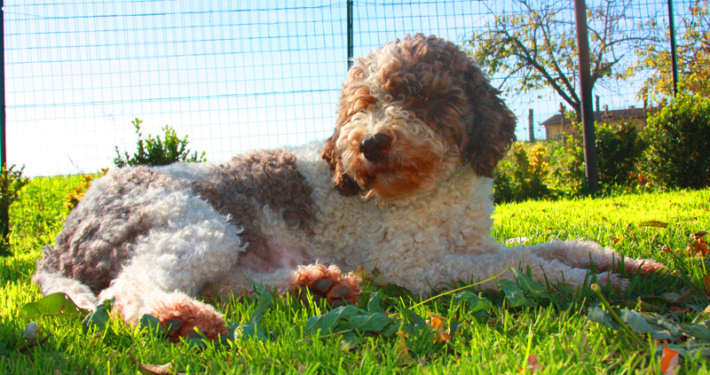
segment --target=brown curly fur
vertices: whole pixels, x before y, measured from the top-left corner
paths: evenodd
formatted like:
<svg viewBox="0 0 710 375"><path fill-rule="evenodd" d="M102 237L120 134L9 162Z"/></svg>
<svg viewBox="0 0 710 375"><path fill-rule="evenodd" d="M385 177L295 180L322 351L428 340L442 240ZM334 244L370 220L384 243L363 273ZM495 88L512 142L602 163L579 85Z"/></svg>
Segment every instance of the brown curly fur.
<svg viewBox="0 0 710 375"><path fill-rule="evenodd" d="M234 157L230 162L214 168L210 174L210 179L193 181L191 189L222 214L229 215L229 221L236 226L244 229L241 236L248 244L247 251L240 259L240 263L247 264L252 268L268 271L281 266L281 258L274 253L261 229L261 216L258 212L266 206L279 213L288 226L310 234L314 218L314 204L311 197L312 189L301 174L296 168L296 157L290 152L283 150L266 150L253 152Z"/></svg>
<svg viewBox="0 0 710 375"><path fill-rule="evenodd" d="M386 54L375 51L360 59L350 70L341 92L335 133L327 140L322 156L334 173L333 181L342 194L351 195L367 189L382 199L395 198L406 192L430 187L454 155L460 163L467 163L481 176L492 176L494 168L515 139L514 131L516 120L500 98L500 92L491 86L489 80L466 53L454 44L443 39L418 34L413 37L408 36L382 47ZM344 165L342 157L343 139L342 129L358 114L366 113L376 120L390 107L396 107L401 113L422 121L436 137L448 143L438 161L436 156L442 146L425 143L400 142L395 155L381 163L367 163L360 158L352 160L350 165ZM359 143L363 134L346 135L353 144ZM390 128L387 135L395 140L403 135Z"/></svg>

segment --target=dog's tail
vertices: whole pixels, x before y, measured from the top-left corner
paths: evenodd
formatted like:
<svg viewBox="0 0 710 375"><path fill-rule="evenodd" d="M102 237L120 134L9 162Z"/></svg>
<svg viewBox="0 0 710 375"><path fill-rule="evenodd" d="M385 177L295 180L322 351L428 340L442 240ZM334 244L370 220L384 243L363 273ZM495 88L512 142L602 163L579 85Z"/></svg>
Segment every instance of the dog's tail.
<svg viewBox="0 0 710 375"><path fill-rule="evenodd" d="M61 292L67 294L78 307L87 309L94 310L97 304L97 298L89 286L77 280L64 275L59 269L59 258L53 246L47 245L43 248L44 257L37 262L37 271L31 279L40 286L42 293L46 296L50 294Z"/></svg>

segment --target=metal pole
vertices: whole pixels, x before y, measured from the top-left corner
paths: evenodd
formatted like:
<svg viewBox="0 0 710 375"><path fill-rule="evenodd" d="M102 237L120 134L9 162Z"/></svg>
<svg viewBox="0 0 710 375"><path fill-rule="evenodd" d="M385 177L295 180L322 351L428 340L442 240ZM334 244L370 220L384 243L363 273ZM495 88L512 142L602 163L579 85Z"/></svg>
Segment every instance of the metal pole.
<svg viewBox="0 0 710 375"><path fill-rule="evenodd" d="M529 110L529 140L530 142L534 142L535 140L533 120L534 120L534 113L532 108L530 109Z"/></svg>
<svg viewBox="0 0 710 375"><path fill-rule="evenodd" d="M4 51L4 0L0 0L0 165L6 165L7 161L6 146L6 124L5 101L5 86Z"/></svg>
<svg viewBox="0 0 710 375"><path fill-rule="evenodd" d="M678 87L677 89L678 81L678 64L677 60L676 39L675 35L674 14L674 8L672 0L668 0L669 21L670 33L671 50L672 64L673 88L673 96L677 95Z"/></svg>
<svg viewBox="0 0 710 375"><path fill-rule="evenodd" d="M354 42L353 19L353 0L347 0L347 41L348 71L353 64L354 52Z"/></svg>
<svg viewBox="0 0 710 375"><path fill-rule="evenodd" d="M4 1L0 0L0 167L7 168L6 137L6 122L5 99L5 87L4 42ZM3 207L0 211L0 223L2 234L2 238L0 239L1 245L5 244L9 235L9 207Z"/></svg>
<svg viewBox="0 0 710 375"><path fill-rule="evenodd" d="M583 132L585 156L585 170L589 192L593 194L598 191L598 165L595 144L592 86L590 70L590 64L586 12L586 5L584 0L575 0L575 13L577 37L581 98L582 110Z"/></svg>

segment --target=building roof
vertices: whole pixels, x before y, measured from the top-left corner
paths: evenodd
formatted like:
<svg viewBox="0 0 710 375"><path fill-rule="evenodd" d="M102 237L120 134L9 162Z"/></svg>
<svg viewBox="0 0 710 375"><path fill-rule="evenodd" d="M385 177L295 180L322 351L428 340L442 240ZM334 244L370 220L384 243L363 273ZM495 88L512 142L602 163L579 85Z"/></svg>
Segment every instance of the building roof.
<svg viewBox="0 0 710 375"><path fill-rule="evenodd" d="M608 121L613 122L622 119L645 119L648 112L649 113L657 112L657 108L636 108L632 107L625 109L610 110L604 111L595 111L594 116L596 120ZM560 124L562 123L562 114L555 114L540 124L544 126Z"/></svg>

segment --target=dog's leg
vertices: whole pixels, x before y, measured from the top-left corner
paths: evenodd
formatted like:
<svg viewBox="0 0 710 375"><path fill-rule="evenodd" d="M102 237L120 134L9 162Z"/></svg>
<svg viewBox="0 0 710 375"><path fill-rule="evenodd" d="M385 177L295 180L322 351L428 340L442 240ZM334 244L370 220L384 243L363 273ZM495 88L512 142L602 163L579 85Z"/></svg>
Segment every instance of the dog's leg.
<svg viewBox="0 0 710 375"><path fill-rule="evenodd" d="M564 282L577 287L583 286L586 280L591 280L591 272L589 268L593 262L596 271L597 281L603 284L610 283L624 289L628 284L628 280L624 280L619 274L613 273L612 266L621 263L622 256L610 249L602 249L597 243L582 241L560 241L546 243L530 246L502 247L497 251L473 256L452 254L443 258L442 263L446 266L445 272L451 272L450 279L467 279L473 275L473 281L480 281L503 272L508 268L516 268L529 269L533 278L539 282L548 281L552 284ZM638 270L643 273L650 273L665 267L660 263L650 260L625 259L623 263L627 272L634 272ZM495 280L482 284L483 288L496 288ZM499 277L507 279L513 279L512 272L507 272Z"/></svg>
<svg viewBox="0 0 710 375"><path fill-rule="evenodd" d="M554 241L531 246L523 246L526 250L534 253L545 259L550 260L556 259L572 267L582 267L586 268L594 265L595 269L599 271L607 271L619 266L622 262L622 256L610 248L602 248L598 243L587 241ZM638 271L642 274L649 274L659 270L667 268L663 264L649 259L635 259L623 257L623 265L626 273L634 273Z"/></svg>
<svg viewBox="0 0 710 375"><path fill-rule="evenodd" d="M345 302L358 304L362 282L361 278L351 273L345 274L335 265L326 266L317 263L307 265L301 265L294 268L283 268L271 273L252 273L248 269L230 271L230 275L220 280L220 284L202 291L202 294L228 295L230 293L248 293L250 288L247 278L253 282L275 291L280 294L291 292L301 292L309 290L314 297L327 299L331 306L337 306Z"/></svg>
<svg viewBox="0 0 710 375"><path fill-rule="evenodd" d="M293 273L290 288L295 289L307 289L314 295L327 299L331 305L336 306L345 301L351 304L358 304L361 290L361 286L362 280L357 276L351 273L347 274L342 274L340 269L334 265L327 267L321 264L310 264L312 265L301 266Z"/></svg>
<svg viewBox="0 0 710 375"><path fill-rule="evenodd" d="M171 340L176 341L182 336L192 336L195 327L212 340L227 333L227 327L221 315L213 307L193 299L205 284L220 278L235 264L243 247L235 229L219 216L208 217L209 211L201 213L202 219L191 217L195 212L187 212L184 217L175 217L167 226L154 228L149 235L142 237L137 243L134 258L99 296L100 301L115 298L114 309L128 324L136 325L143 314L155 315L169 331Z"/></svg>

